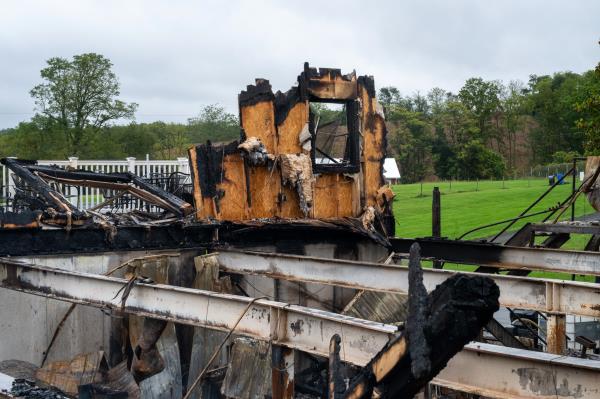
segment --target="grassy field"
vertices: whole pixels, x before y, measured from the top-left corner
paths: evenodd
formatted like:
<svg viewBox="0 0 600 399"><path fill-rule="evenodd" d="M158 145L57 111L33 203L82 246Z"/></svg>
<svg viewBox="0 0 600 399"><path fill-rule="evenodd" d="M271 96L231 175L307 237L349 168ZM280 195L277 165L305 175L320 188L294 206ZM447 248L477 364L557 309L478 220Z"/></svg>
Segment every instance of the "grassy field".
<svg viewBox="0 0 600 399"><path fill-rule="evenodd" d="M489 181L461 181L398 185L392 186L395 193L394 211L396 222L396 236L409 238L431 236L431 211L433 186L439 186L441 193L441 201L442 235L453 239L474 228L501 220L515 217L528 206L548 188L548 181L540 179L526 180ZM571 184L569 183L557 187L529 212L541 211L557 204L565 199L571 193ZM588 235L574 235L562 248L569 249L583 249L589 237ZM584 196L580 196L576 204L576 217L595 212ZM465 239L474 239L494 236L504 226L497 226L475 232L465 237ZM515 230L528 221L541 221L545 215L539 215L516 223L510 230ZM567 279L571 276L561 273L534 273L538 276ZM562 216L561 220L568 220L570 216L570 208ZM462 270L473 270L470 266L453 265ZM585 277L585 281L591 280Z"/></svg>

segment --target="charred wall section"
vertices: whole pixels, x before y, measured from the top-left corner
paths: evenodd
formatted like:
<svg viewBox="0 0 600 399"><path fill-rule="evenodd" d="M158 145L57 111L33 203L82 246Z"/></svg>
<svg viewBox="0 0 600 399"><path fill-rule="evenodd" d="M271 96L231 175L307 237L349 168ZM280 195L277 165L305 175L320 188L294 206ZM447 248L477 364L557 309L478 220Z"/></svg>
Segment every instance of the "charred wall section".
<svg viewBox="0 0 600 399"><path fill-rule="evenodd" d="M241 127L240 141L224 145L202 144L190 149L189 154L194 184L194 196L197 220L212 219L237 221L267 218L298 219L335 219L361 216L367 207L373 207L382 219L391 217L391 203L378 200L379 190L384 185L383 172L386 144L386 132L382 108L377 101L373 78L368 76L357 77L355 73L344 75L339 69L312 68L307 63L298 78L298 85L285 92L273 93L269 80L257 79L254 85L250 85L238 96ZM314 102L343 104L346 110L348 143L343 161L318 164L315 157L328 157L315 151L316 124L309 105ZM389 235L393 234L393 223L375 223Z"/></svg>

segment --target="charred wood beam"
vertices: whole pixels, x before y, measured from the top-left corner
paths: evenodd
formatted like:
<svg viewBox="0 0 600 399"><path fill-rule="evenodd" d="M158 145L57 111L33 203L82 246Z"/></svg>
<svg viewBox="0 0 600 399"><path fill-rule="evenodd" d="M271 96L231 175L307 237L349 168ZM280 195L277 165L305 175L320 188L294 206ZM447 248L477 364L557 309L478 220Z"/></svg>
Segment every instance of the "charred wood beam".
<svg viewBox="0 0 600 399"><path fill-rule="evenodd" d="M411 245L416 241L420 244L423 257L452 263L467 264L507 269L518 269L561 272L589 275L600 275L600 253L596 252L563 250L544 248L531 248L506 246L479 242L423 238L419 239L413 239L391 238L392 251L399 253L408 253Z"/></svg>
<svg viewBox="0 0 600 399"><path fill-rule="evenodd" d="M322 337L337 334L342 338L341 345L345 348L343 361L358 365L365 365L397 332L397 327L290 304L266 300L258 300L246 297L159 284L136 283L131 289L123 306L118 294L129 281L124 279L70 271L14 261L5 258L0 260L0 287L84 305L117 310L142 316L223 331L233 330L235 334L263 340L279 345L326 357L329 353L329 343ZM242 313L244 316L238 322L238 318Z"/></svg>
<svg viewBox="0 0 600 399"><path fill-rule="evenodd" d="M28 228L0 229L0 255L5 256L23 256L53 254L76 254L84 252L108 252L126 250L176 249L181 248L204 248L211 242L215 230L214 226L183 226L178 224L166 226L119 226L116 230L116 235L111 237L110 232L98 227L89 227L74 229L69 232L64 229L32 229Z"/></svg>
<svg viewBox="0 0 600 399"><path fill-rule="evenodd" d="M48 176L55 178L60 178L81 180L94 181L100 181L110 183L129 183L131 180L128 173L101 173L83 170L68 170L55 166L47 166L34 164L30 164L25 167L34 172L40 172Z"/></svg>
<svg viewBox="0 0 600 399"><path fill-rule="evenodd" d="M0 162L8 168L41 196L47 203L49 207L53 207L57 211L66 213L75 219L83 218L85 214L74 206L59 192L51 188L42 178L35 174L28 168L28 164L19 160L10 158L3 158Z"/></svg>
<svg viewBox="0 0 600 399"><path fill-rule="evenodd" d="M140 177L132 173L128 173L132 183L138 187L148 192L166 202L171 206L178 209L178 214L186 216L192 213L193 209L192 205L173 194L168 192L157 186L149 183Z"/></svg>
<svg viewBox="0 0 600 399"><path fill-rule="evenodd" d="M437 287L431 294L427 295L423 282L418 243L411 246L409 305L410 309L405 334L394 339L381 351L371 361L352 382L345 399L362 399L371 398L376 387L381 398L410 398L415 395L446 366L447 362L467 344L479 335L480 330L493 316L494 312L498 310L499 289L492 280L481 275L477 276L455 275Z"/></svg>
<svg viewBox="0 0 600 399"><path fill-rule="evenodd" d="M409 287L408 268L404 266L280 254L244 251L220 248L215 255L222 270L232 273L263 276L291 281L298 281L332 285L364 290L398 293L408 293ZM600 284L492 274L488 276L500 287L500 302L503 306L567 314L600 317ZM423 282L428 292L433 291L438 286L458 272L449 270L423 269ZM461 273L471 276L478 273Z"/></svg>

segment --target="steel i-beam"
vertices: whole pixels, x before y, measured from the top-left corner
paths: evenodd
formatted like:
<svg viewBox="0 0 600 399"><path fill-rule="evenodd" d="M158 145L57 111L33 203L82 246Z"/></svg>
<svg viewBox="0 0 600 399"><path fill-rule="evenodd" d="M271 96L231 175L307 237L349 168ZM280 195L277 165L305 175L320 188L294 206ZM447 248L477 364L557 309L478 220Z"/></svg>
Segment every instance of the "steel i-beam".
<svg viewBox="0 0 600 399"><path fill-rule="evenodd" d="M402 293L408 293L408 268L403 266L364 262L318 258L303 256L221 249L216 255L218 262L223 270L231 273L261 275L272 278L303 282L309 282L375 291ZM500 288L500 302L502 306L528 309L548 312L596 317L600 317L600 284L491 274L487 276L492 278ZM431 269L423 269L425 288L430 291L457 272L455 271Z"/></svg>

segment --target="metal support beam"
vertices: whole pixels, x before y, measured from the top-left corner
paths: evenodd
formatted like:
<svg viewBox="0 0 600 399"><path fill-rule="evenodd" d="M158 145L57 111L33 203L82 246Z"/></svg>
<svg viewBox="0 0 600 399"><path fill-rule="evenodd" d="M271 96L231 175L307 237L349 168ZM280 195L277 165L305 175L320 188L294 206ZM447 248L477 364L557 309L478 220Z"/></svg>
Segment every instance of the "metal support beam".
<svg viewBox="0 0 600 399"><path fill-rule="evenodd" d="M278 279L316 283L383 292L408 293L408 268L403 266L363 262L317 258L313 257L221 249L216 255L222 269L232 273L261 275ZM503 306L566 314L600 317L600 284L491 274L487 277L492 278L500 288L500 304ZM430 291L457 272L448 270L423 269L425 288Z"/></svg>
<svg viewBox="0 0 600 399"><path fill-rule="evenodd" d="M517 397L522 399L553 398L571 398L586 399L597 398L600 394L600 362L596 361L571 357L558 356L553 354L537 352L480 343L471 343L449 362L447 366L431 383L460 391L492 398L512 399Z"/></svg>
<svg viewBox="0 0 600 399"><path fill-rule="evenodd" d="M600 234L600 225L582 222L574 222L572 223L559 223L553 224L547 223L531 224L530 227L532 231L539 232L560 233L575 234Z"/></svg>
<svg viewBox="0 0 600 399"><path fill-rule="evenodd" d="M584 251L571 251L555 249L514 247L475 242L451 240L419 239L407 239L395 238L390 240L393 252L402 253L408 253L410 247L415 241L420 244L423 257L453 263L495 267L496 268L519 269L560 272L575 274L600 275L600 253Z"/></svg>
<svg viewBox="0 0 600 399"><path fill-rule="evenodd" d="M455 356L434 382L439 385L498 398L536 398L542 395L554 396L558 391L561 397L583 399L596 397L600 391L600 362L570 357L559 357L555 355L477 343L471 343ZM317 310L266 300L258 300L252 304L236 329L237 334L268 340L275 344L297 349L327 357L329 350L328 338L337 333L341 336L342 360L363 366L380 350L396 330L396 327ZM250 298L157 284L136 284L131 291L124 307L124 312L220 330L229 330L249 304ZM62 270L0 259L0 287L91 306L112 309L119 308L121 299L117 294L128 280Z"/></svg>
<svg viewBox="0 0 600 399"><path fill-rule="evenodd" d="M343 361L363 366L380 351L397 330L397 327L304 307L266 300L256 300L247 311L235 330L237 334L270 341L274 344L280 345L327 357L329 353L328 337L338 333L342 339ZM252 298L224 294L159 284L139 284L134 286L128 296L123 310L128 313L214 329L228 331L234 327L239 316L244 313ZM0 287L80 304L102 308L121 309L121 293L128 280L63 270L18 262L0 258Z"/></svg>

